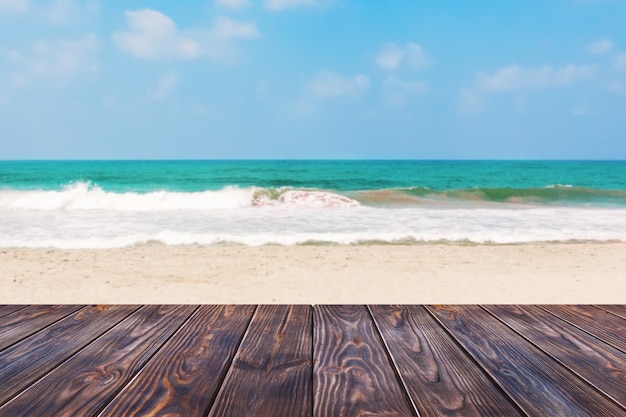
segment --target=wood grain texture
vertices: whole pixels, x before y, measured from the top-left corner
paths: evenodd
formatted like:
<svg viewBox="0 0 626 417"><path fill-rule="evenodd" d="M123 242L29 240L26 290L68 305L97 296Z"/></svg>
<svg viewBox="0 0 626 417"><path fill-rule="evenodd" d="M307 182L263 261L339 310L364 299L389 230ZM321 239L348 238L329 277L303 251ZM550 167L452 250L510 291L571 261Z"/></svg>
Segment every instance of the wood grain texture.
<svg viewBox="0 0 626 417"><path fill-rule="evenodd" d="M126 416L179 416L184 417L205 416L216 395L241 339L255 310L254 306L202 306L150 361L129 386L120 392L99 416Z"/></svg>
<svg viewBox="0 0 626 417"><path fill-rule="evenodd" d="M0 378L2 382L0 390L0 405L5 403L22 390L67 359L136 310L139 306L90 306L82 309L59 321L39 332L13 345L0 353Z"/></svg>
<svg viewBox="0 0 626 417"><path fill-rule="evenodd" d="M609 312L593 306L575 305L545 305L540 307L567 322L579 328L601 340L626 353L626 320L623 319Z"/></svg>
<svg viewBox="0 0 626 417"><path fill-rule="evenodd" d="M567 368L591 385L596 387L622 406L626 407L626 354L600 341L537 307L529 306L485 306L486 309L542 350L546 352Z"/></svg>
<svg viewBox="0 0 626 417"><path fill-rule="evenodd" d="M0 305L0 317L3 317L7 315L15 312L23 308L27 307L27 305Z"/></svg>
<svg viewBox="0 0 626 417"><path fill-rule="evenodd" d="M313 416L322 417L383 416L387 417L412 416L417 415L393 369L379 335L365 306L314 306L314 370L313 374L314 396Z"/></svg>
<svg viewBox="0 0 626 417"><path fill-rule="evenodd" d="M57 306L39 305L35 305L17 311L9 315L0 318L0 350L1 350L38 331L72 313L83 307L76 305L61 305Z"/></svg>
<svg viewBox="0 0 626 417"><path fill-rule="evenodd" d="M188 306L145 306L131 315L115 327L26 390L0 408L0 417L24 416L90 416L97 415L111 399L182 324L196 308Z"/></svg>
<svg viewBox="0 0 626 417"><path fill-rule="evenodd" d="M437 319L449 330L452 335L518 405L523 411L532 416L624 416L624 410L565 369L529 343L491 315L478 306L438 306L428 308Z"/></svg>
<svg viewBox="0 0 626 417"><path fill-rule="evenodd" d="M626 305L600 305L596 307L598 307L607 311L624 319L626 319Z"/></svg>
<svg viewBox="0 0 626 417"><path fill-rule="evenodd" d="M211 417L243 416L252 417L301 417L310 416L311 407L312 339L312 312L310 306L259 306L238 351L209 415Z"/></svg>
<svg viewBox="0 0 626 417"><path fill-rule="evenodd" d="M457 416L461 417L480 416L521 416L520 412L500 390L449 336L422 306L370 306L373 317L390 352L409 393L421 416Z"/></svg>

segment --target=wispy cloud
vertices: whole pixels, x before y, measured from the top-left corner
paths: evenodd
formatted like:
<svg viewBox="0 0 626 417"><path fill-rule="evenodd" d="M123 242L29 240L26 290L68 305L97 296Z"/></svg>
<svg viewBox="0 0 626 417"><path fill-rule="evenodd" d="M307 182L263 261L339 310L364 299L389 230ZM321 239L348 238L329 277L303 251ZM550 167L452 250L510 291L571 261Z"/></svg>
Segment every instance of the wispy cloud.
<svg viewBox="0 0 626 417"><path fill-rule="evenodd" d="M626 53L619 53L614 56L613 61L613 65L614 69L620 72L626 72Z"/></svg>
<svg viewBox="0 0 626 417"><path fill-rule="evenodd" d="M149 97L155 100L164 100L178 87L180 79L180 75L175 71L171 71L166 73L162 76L154 87L148 89L148 93Z"/></svg>
<svg viewBox="0 0 626 417"><path fill-rule="evenodd" d="M524 67L515 64L501 68L490 74L481 73L477 76L475 82L475 86L478 90L499 92L516 91L530 89L539 89L563 87L585 79L589 79L595 72L595 67L584 65L574 65L556 66L548 65L540 67Z"/></svg>
<svg viewBox="0 0 626 417"><path fill-rule="evenodd" d="M590 44L586 47L587 52L593 55L605 55L609 53L613 50L614 46L612 41L608 39L604 39Z"/></svg>
<svg viewBox="0 0 626 417"><path fill-rule="evenodd" d="M43 2L34 2L30 0L0 0L0 13L4 12L17 13L27 13L49 23L65 23L87 15L92 15L98 12L100 7L97 0L86 0L82 1L76 0L58 0Z"/></svg>
<svg viewBox="0 0 626 417"><path fill-rule="evenodd" d="M264 4L267 9L274 11L281 11L292 8L303 6L310 6L315 5L321 2L318 0L265 0Z"/></svg>
<svg viewBox="0 0 626 417"><path fill-rule="evenodd" d="M514 64L498 69L490 73L483 72L476 75L472 84L461 89L459 95L460 100L459 111L463 113L476 113L484 108L486 95L497 93L513 95L518 106L523 106L526 102L531 91L538 91L567 88L585 82L592 80L599 70L597 66L571 64L559 66L549 65L538 67L527 67Z"/></svg>
<svg viewBox="0 0 626 417"><path fill-rule="evenodd" d="M249 6L250 4L250 0L215 0L215 3L217 6L232 9L242 9Z"/></svg>
<svg viewBox="0 0 626 417"><path fill-rule="evenodd" d="M343 76L331 71L322 71L317 74L307 83L308 91L313 95L319 97L331 97L354 96L360 96L368 90L370 85L370 79L366 75L360 74L350 77Z"/></svg>
<svg viewBox="0 0 626 417"><path fill-rule="evenodd" d="M5 12L18 13L25 12L29 7L29 0L0 0L0 12Z"/></svg>
<svg viewBox="0 0 626 417"><path fill-rule="evenodd" d="M220 7L223 7L229 9L243 9L249 6L250 6L250 0L215 0L215 4Z"/></svg>
<svg viewBox="0 0 626 417"><path fill-rule="evenodd" d="M82 16L91 15L95 14L99 11L100 7L99 3L95 0L80 1L78 0L57 0L47 5L41 6L40 12L48 20L54 23L64 23L73 20Z"/></svg>
<svg viewBox="0 0 626 417"><path fill-rule="evenodd" d="M428 90L428 86L426 82L419 80L408 80L398 79L395 75L390 75L383 81L384 94L386 102L393 106L404 106L411 97L422 94Z"/></svg>
<svg viewBox="0 0 626 417"><path fill-rule="evenodd" d="M37 41L32 43L27 51L9 50L7 54L9 59L17 69L12 78L12 84L16 87L22 86L37 78L60 79L65 79L80 73L92 72L98 69L95 56L98 45L98 39L95 34L91 33L74 40L63 40L54 42L48 41Z"/></svg>
<svg viewBox="0 0 626 417"><path fill-rule="evenodd" d="M149 9L134 11L126 11L126 17L129 30L115 33L112 38L120 48L137 57L147 59L173 58L194 59L203 56L209 56L215 58L222 58L230 54L233 49L232 41L239 39L251 39L257 37L259 33L254 23L236 21L226 17L217 18L212 29L179 30L174 21L163 13Z"/></svg>
<svg viewBox="0 0 626 417"><path fill-rule="evenodd" d="M391 71L399 69L403 67L412 70L418 70L423 69L431 65L432 60L420 45L415 43L409 43L404 46L399 46L393 43L387 43L380 51L376 59L377 64L383 69Z"/></svg>

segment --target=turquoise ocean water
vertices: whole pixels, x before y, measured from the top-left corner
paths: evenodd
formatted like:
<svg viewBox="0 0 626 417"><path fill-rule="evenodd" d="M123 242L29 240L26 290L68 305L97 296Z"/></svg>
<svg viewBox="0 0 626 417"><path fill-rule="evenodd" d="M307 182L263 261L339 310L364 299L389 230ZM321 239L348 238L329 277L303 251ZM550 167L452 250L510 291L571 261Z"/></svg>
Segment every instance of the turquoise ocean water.
<svg viewBox="0 0 626 417"><path fill-rule="evenodd" d="M454 241L485 243L519 243L543 241L626 241L626 162L622 161L0 161L0 246L53 247L118 247L153 242L173 245L270 244L346 244L447 242Z"/></svg>

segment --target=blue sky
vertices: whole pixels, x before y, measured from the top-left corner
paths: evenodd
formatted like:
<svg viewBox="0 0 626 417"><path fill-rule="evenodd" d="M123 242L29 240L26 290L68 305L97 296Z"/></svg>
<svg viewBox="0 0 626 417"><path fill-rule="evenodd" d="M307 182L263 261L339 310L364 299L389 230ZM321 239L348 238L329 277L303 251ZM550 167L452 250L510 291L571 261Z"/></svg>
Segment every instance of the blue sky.
<svg viewBox="0 0 626 417"><path fill-rule="evenodd" d="M483 1L397 0L212 0L192 1L0 0L0 159L150 159L349 158L474 159L626 159L626 0L519 0Z"/></svg>

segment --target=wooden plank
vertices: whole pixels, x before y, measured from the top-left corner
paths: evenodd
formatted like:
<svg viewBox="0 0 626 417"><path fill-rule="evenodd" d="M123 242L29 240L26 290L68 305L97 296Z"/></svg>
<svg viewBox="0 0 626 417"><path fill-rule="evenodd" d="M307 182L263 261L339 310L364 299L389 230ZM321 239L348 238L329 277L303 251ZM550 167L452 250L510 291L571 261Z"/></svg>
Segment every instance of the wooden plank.
<svg viewBox="0 0 626 417"><path fill-rule="evenodd" d="M535 416L624 416L624 410L616 404L558 364L494 317L478 306L427 307L433 314L468 352L518 405L527 414Z"/></svg>
<svg viewBox="0 0 626 417"><path fill-rule="evenodd" d="M4 317L0 318L0 350L1 350L46 327L47 326L76 311L82 307L77 305L61 305L55 306L39 305L24 308Z"/></svg>
<svg viewBox="0 0 626 417"><path fill-rule="evenodd" d="M5 403L22 390L44 375L122 320L139 307L132 306L93 306L84 308L65 318L30 337L23 340L0 353L0 381L3 381L0 393L0 405Z"/></svg>
<svg viewBox="0 0 626 417"><path fill-rule="evenodd" d="M609 312L593 306L571 305L564 306L556 305L548 305L540 307L559 317L563 320L573 325L620 350L626 354L626 320L623 319Z"/></svg>
<svg viewBox="0 0 626 417"><path fill-rule="evenodd" d="M599 305L598 307L602 309L620 317L623 319L626 319L626 305Z"/></svg>
<svg viewBox="0 0 626 417"><path fill-rule="evenodd" d="M422 306L369 306L375 321L388 348L407 389L421 416L512 416L521 416L520 412L499 389L450 337Z"/></svg>
<svg viewBox="0 0 626 417"><path fill-rule="evenodd" d="M209 415L211 417L244 416L291 417L310 416L311 409L312 343L312 314L310 306L283 306L276 305L259 307L243 340Z"/></svg>
<svg viewBox="0 0 626 417"><path fill-rule="evenodd" d="M135 312L110 331L106 333L87 347L0 408L0 416L88 416L97 415L115 395L144 364L187 319L196 308L188 306L146 306Z"/></svg>
<svg viewBox="0 0 626 417"><path fill-rule="evenodd" d="M254 312L254 306L202 306L150 361L129 386L120 392L99 416L107 416L205 416L215 397L226 372L231 363L236 350Z"/></svg>
<svg viewBox="0 0 626 417"><path fill-rule="evenodd" d="M626 391L623 386L626 379L626 354L608 345L553 316L540 308L531 306L485 306L485 308L516 331L569 369L588 383L596 387L626 409Z"/></svg>
<svg viewBox="0 0 626 417"><path fill-rule="evenodd" d="M0 317L3 317L26 307L28 306L24 305L0 305Z"/></svg>
<svg viewBox="0 0 626 417"><path fill-rule="evenodd" d="M365 306L315 306L314 311L314 365L313 378L314 396L313 417L383 416L390 417L403 417L417 415L393 369L379 335Z"/></svg>

